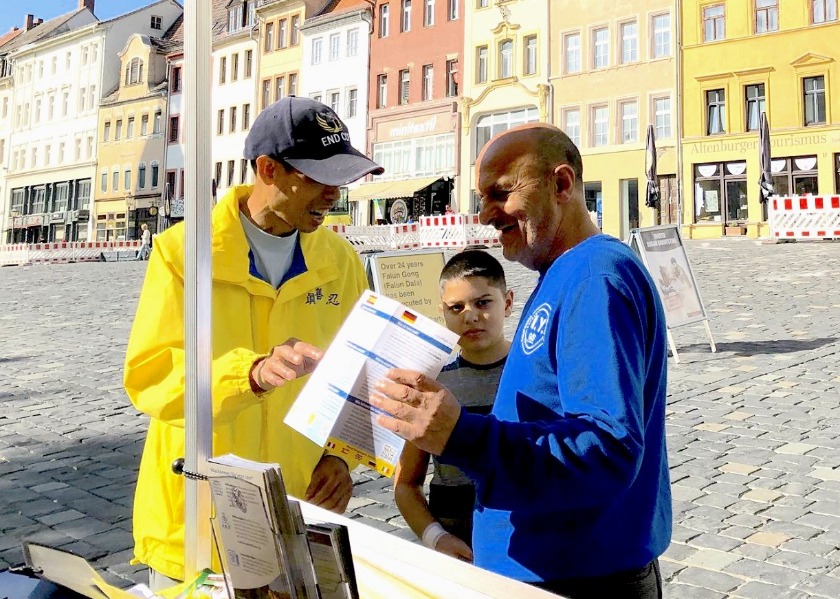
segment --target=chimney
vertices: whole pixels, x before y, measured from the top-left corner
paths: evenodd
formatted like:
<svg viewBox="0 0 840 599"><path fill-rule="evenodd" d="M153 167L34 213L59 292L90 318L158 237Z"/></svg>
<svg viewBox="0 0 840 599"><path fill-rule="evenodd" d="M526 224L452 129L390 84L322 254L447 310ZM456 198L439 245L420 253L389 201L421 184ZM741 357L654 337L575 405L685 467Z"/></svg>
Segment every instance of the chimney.
<svg viewBox="0 0 840 599"><path fill-rule="evenodd" d="M32 14L26 14L25 17L24 31L28 31L32 29L34 26L34 15Z"/></svg>
<svg viewBox="0 0 840 599"><path fill-rule="evenodd" d="M34 25L36 26L41 24L44 22L43 18L37 18L35 21Z"/></svg>
<svg viewBox="0 0 840 599"><path fill-rule="evenodd" d="M92 13L94 12L94 8L95 0L78 0L78 9L80 10L86 8Z"/></svg>

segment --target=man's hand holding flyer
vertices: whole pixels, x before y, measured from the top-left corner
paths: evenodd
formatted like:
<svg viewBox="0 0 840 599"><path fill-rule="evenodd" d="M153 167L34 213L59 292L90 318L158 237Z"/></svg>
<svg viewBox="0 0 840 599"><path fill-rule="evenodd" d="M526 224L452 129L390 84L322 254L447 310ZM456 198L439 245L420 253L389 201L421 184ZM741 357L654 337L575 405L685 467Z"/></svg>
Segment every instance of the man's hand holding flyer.
<svg viewBox="0 0 840 599"><path fill-rule="evenodd" d="M396 368L415 370L435 379L447 361L459 339L456 334L390 298L366 290L345 321L333 342L285 418L286 423L318 444L331 449L331 453L350 456L387 476L393 475L404 442L400 437L377 424L375 418L379 411L368 403L368 398L375 382L383 378L389 369Z"/></svg>

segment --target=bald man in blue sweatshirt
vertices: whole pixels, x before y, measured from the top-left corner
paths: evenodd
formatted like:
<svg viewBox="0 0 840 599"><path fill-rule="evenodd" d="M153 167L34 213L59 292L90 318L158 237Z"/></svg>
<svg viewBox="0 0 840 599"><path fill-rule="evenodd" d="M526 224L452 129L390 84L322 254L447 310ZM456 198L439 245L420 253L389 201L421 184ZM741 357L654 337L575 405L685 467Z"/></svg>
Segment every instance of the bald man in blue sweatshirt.
<svg viewBox="0 0 840 599"><path fill-rule="evenodd" d="M473 545L476 565L576 599L599 598L654 599L663 596L658 560L671 541L671 499L664 426L666 397L667 344L664 312L652 280L639 259L622 242L600 233L590 220L583 197L582 162L577 148L557 127L536 123L507 131L490 140L477 161L477 188L482 197L481 220L499 230L504 256L540 273L539 281L525 308L500 382L491 416L468 414L447 389L415 372L395 370L378 384L370 402L392 415L380 417L380 422L424 450L464 470L477 484Z"/></svg>

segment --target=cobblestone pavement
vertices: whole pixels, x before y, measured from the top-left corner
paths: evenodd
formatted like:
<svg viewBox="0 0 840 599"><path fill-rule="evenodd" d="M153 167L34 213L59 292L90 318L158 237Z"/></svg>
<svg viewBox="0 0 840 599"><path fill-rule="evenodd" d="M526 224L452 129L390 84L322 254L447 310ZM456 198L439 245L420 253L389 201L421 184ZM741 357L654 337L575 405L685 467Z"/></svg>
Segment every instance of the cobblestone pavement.
<svg viewBox="0 0 840 599"><path fill-rule="evenodd" d="M711 354L701 326L694 325L673 331L682 363L669 363L668 436L675 511L674 539L661 564L669 598L837 597L840 593L840 317L840 244L828 242L768 245L742 240L687 242L719 351ZM0 560L0 569L21 564L20 540L26 538L79 553L119 584L145 580L143 569L129 565L133 487L147 419L132 408L121 387L121 364L145 263L106 263L0 268ZM393 504L390 480L360 472L351 506L353 516L407 539L413 537ZM512 265L508 274L520 307L536 280L534 274Z"/></svg>

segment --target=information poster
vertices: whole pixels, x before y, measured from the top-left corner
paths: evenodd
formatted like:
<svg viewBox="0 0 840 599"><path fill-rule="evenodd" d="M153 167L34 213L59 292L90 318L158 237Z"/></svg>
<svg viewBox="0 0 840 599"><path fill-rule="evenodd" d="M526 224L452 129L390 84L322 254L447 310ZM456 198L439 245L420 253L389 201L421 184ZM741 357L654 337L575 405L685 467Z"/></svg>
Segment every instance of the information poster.
<svg viewBox="0 0 840 599"><path fill-rule="evenodd" d="M424 251L398 252L377 254L371 257L370 264L373 286L376 292L397 301L440 324L446 326L438 308L440 301L439 278L445 264L445 258L442 250Z"/></svg>
<svg viewBox="0 0 840 599"><path fill-rule="evenodd" d="M707 319L700 295L678 229L674 226L660 226L640 229L636 230L636 246L653 279L660 294L666 314L666 319L669 329Z"/></svg>

